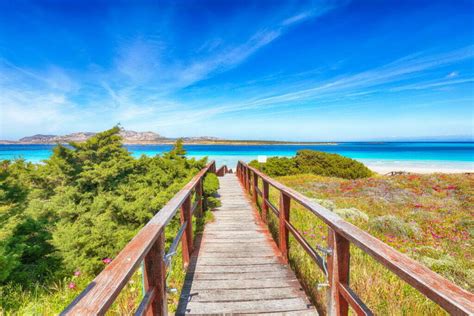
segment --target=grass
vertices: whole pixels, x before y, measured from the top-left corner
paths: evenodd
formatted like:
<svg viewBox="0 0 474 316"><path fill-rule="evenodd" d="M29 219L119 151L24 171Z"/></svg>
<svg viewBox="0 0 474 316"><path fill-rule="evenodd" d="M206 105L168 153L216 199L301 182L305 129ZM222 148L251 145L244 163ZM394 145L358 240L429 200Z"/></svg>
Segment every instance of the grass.
<svg viewBox="0 0 474 316"><path fill-rule="evenodd" d="M357 180L348 180L310 175L287 176L277 179L282 183L293 188L311 198L398 250L417 260L458 285L470 291L474 291L474 249L473 245L474 221L473 193L474 179L473 175L461 175L433 174L429 175L404 175L388 177L381 176ZM443 310L356 247L351 245L350 285L361 298L376 314L389 315L442 315L446 314ZM326 283L324 275L294 239L290 237L290 263L310 295L313 302L321 312L325 312L326 296L325 286L318 288L318 284ZM327 246L327 225L292 201L290 221L304 236L313 245ZM278 219L271 213L269 220L271 232L277 237ZM278 192L271 188L270 199L274 205L278 205Z"/></svg>

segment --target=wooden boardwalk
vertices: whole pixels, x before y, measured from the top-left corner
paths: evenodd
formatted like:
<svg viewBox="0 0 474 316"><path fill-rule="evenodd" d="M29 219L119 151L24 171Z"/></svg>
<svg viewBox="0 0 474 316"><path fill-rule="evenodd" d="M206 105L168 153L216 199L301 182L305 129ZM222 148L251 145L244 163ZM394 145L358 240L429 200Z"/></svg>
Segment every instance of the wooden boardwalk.
<svg viewBox="0 0 474 316"><path fill-rule="evenodd" d="M220 178L219 196L223 205L214 211L215 221L206 225L202 238L196 241L196 249L193 253L178 308L177 315L227 314L274 314L297 315L317 315L316 311L309 301L295 276L288 266L284 265L278 249L252 207L243 190L235 174L228 174Z"/></svg>
<svg viewBox="0 0 474 316"><path fill-rule="evenodd" d="M189 263L177 315L265 314L270 315L317 315L316 310L311 306L293 273L285 264L282 255L287 256L288 238L290 234L312 260L314 265L326 273L329 281L327 310L332 315L348 315L349 308L358 315L374 315L350 286L350 244L362 251L452 315L474 315L474 294L461 288L412 259L387 245L294 190L285 186L256 169L241 161L237 165L237 176L229 174L226 166L216 169L215 162L211 161L202 169L171 199L153 217L119 253L114 259L63 311L60 315L105 315L137 269L143 264L143 276L144 294L134 315L167 315L166 275L172 268L169 260L181 242L183 263ZM208 172L220 176L222 206L214 212L216 221L206 225L203 237L193 238L193 214L199 214L203 200L203 181ZM323 220L328 226L328 248L314 248L290 221L291 200L306 208L308 212ZM278 249L249 200L248 196L264 205L261 216L266 219L268 210L277 213L280 238ZM181 225L167 253L165 248L166 227L180 211ZM280 193L279 207L273 205L267 196L270 185ZM370 283L366 289L370 292Z"/></svg>

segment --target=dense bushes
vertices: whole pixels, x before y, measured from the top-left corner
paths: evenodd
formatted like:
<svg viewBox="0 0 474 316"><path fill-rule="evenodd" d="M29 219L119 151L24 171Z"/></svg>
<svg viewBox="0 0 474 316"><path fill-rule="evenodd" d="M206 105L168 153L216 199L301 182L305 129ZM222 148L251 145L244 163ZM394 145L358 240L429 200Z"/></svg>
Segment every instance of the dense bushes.
<svg viewBox="0 0 474 316"><path fill-rule="evenodd" d="M206 200L207 204L207 207L210 209L220 206L220 200L216 197L217 191L219 188L219 182L218 178L215 174L211 173L208 173L205 178L204 181L203 185L204 191L204 196Z"/></svg>
<svg viewBox="0 0 474 316"><path fill-rule="evenodd" d="M338 177L348 179L353 179L369 177L373 173L361 163L352 159L336 154L332 154L310 150L299 150L295 157L290 158L282 157L272 157L268 159L266 163L260 163L255 160L250 163L250 165L259 169L270 176L282 176L300 174L313 174L317 175Z"/></svg>
<svg viewBox="0 0 474 316"><path fill-rule="evenodd" d="M39 283L46 286L49 281L61 280L65 275L71 275L75 270L92 276L104 268L103 258L113 258L149 219L206 164L206 160L187 159L182 144L178 143L172 151L162 156L134 158L122 145L118 127L98 134L84 143L73 143L68 146L56 145L51 158L40 164L31 164L21 160L1 162L0 169L0 287L20 286L27 289ZM204 194L208 196L217 190L211 176L206 178ZM6 302L0 299L0 305L7 306Z"/></svg>

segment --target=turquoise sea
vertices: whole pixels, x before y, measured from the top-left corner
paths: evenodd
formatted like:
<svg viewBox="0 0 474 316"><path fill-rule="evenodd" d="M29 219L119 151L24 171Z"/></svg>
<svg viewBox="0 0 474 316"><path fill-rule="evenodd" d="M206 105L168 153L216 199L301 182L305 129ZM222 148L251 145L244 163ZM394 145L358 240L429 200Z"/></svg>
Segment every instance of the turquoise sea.
<svg viewBox="0 0 474 316"><path fill-rule="evenodd" d="M337 153L363 162L374 169L386 170L427 168L431 170L438 169L443 170L474 171L474 142L385 142L381 143L365 142L347 142L343 143L322 145L185 145L189 157L201 158L206 156L217 161L218 165L226 164L231 167L235 167L238 160L251 161L261 155L269 157L274 156L293 156L299 149L310 149L333 153ZM38 162L49 157L54 145L0 145L0 160L7 159L23 158L29 161ZM126 148L132 152L134 156L160 154L171 149L172 145L126 145Z"/></svg>

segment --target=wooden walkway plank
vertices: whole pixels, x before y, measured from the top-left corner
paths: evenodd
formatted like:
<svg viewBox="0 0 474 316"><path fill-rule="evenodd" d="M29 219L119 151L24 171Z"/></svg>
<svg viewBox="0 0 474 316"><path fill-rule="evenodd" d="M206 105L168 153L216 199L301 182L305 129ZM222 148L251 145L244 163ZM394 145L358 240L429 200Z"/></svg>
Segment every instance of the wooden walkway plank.
<svg viewBox="0 0 474 316"><path fill-rule="evenodd" d="M231 314L264 314L273 315L277 314L294 315L317 315L316 311L307 298L294 274L284 262L267 230L259 221L237 178L234 174L228 174L219 178L220 184L219 194L222 205L214 211L215 221L206 225L202 238L197 238L196 250L192 256L176 315Z"/></svg>
<svg viewBox="0 0 474 316"><path fill-rule="evenodd" d="M188 303L188 309L185 310L186 314L210 314L214 315L216 314L233 313L231 314L240 313L251 313L276 312L285 313L287 316L289 312L296 311L307 311L312 306L308 306L305 299L299 297L261 300L241 301L233 301L231 296L228 301L214 302L193 302L192 305Z"/></svg>
<svg viewBox="0 0 474 316"><path fill-rule="evenodd" d="M247 301L281 299L293 298L298 296L300 294L297 292L292 292L285 288L264 288L259 290L258 296L255 295L255 289L220 289L200 290L198 295L193 298L193 302L203 302L236 301Z"/></svg>

